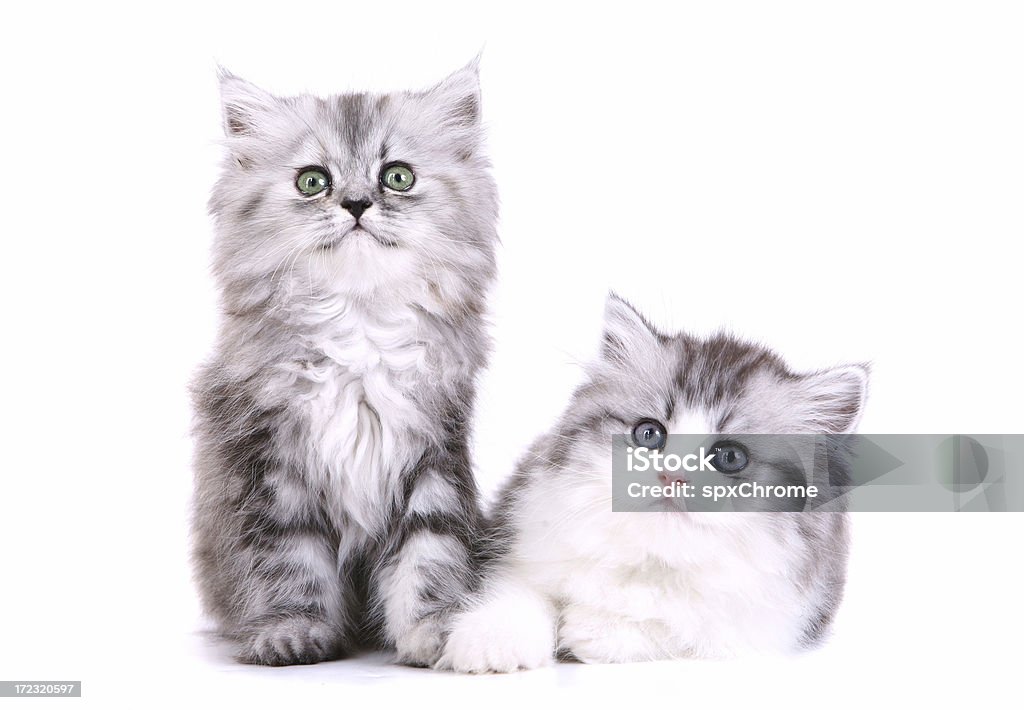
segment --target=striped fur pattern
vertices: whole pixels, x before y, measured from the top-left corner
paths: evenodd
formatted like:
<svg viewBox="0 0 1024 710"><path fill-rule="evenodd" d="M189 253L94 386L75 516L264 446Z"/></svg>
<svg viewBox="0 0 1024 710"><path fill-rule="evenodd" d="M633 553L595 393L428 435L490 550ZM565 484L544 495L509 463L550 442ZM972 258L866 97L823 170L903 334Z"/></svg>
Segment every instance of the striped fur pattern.
<svg viewBox="0 0 1024 710"><path fill-rule="evenodd" d="M473 546L481 522L467 441L477 376L489 349L484 320L485 298L495 272L497 197L483 150L477 70L472 64L429 90L399 93L277 97L225 72L221 78L227 155L209 205L216 224L214 266L223 313L215 351L194 379L195 439L194 562L202 600L242 662L275 665L312 663L340 657L367 643L395 648L399 662L427 666L438 658L448 615L474 581ZM410 167L416 180L408 191L390 190L381 179L382 169L396 161ZM330 187L313 197L298 190L297 175L314 165L329 175ZM362 202L361 215L342 205Z"/></svg>
<svg viewBox="0 0 1024 710"><path fill-rule="evenodd" d="M534 444L499 497L491 531L493 547L480 593L456 619L438 667L466 672L505 672L545 665L561 656L598 663L788 651L815 644L825 635L843 594L848 546L846 513L676 512L654 513L613 513L611 504L612 436L630 433L636 422L653 417L664 424L669 434L846 433L854 430L865 398L867 373L863 366L848 366L806 374L793 373L772 351L721 334L707 339L660 333L626 302L612 295L608 300L601 352L558 423Z"/></svg>

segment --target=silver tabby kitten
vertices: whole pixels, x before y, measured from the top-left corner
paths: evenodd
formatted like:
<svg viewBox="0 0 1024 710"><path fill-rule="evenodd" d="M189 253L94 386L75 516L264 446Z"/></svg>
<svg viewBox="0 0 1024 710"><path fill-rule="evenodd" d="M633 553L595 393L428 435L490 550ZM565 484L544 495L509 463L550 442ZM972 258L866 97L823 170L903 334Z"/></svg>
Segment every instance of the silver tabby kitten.
<svg viewBox="0 0 1024 710"><path fill-rule="evenodd" d="M559 422L536 442L499 498L494 527L496 549L478 598L456 619L438 667L473 672L508 671L545 665L563 653L586 662L619 662L790 650L814 643L826 632L843 592L848 546L847 519L844 513L682 512L632 513L612 512L612 437L656 424L662 434L849 433L857 422L865 396L867 373L861 365L803 374L794 373L772 351L722 335L707 339L658 333L624 300L609 298L602 350Z"/></svg>
<svg viewBox="0 0 1024 710"><path fill-rule="evenodd" d="M484 298L495 272L497 197L482 145L478 75L472 64L426 92L275 97L226 72L221 79L227 155L209 205L216 222L214 265L223 314L214 356L199 372L193 386L196 421L194 556L203 601L244 662L274 665L309 663L335 658L366 642L394 646L401 662L425 666L437 660L448 610L463 596L475 573L470 548L478 528L478 501L466 442L476 379L489 348L483 321Z"/></svg>

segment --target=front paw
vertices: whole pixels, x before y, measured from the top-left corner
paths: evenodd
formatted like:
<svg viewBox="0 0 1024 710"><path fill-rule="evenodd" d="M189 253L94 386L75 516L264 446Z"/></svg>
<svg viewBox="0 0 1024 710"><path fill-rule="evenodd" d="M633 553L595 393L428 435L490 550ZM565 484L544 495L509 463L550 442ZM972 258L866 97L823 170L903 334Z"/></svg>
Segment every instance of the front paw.
<svg viewBox="0 0 1024 710"><path fill-rule="evenodd" d="M444 626L441 616L431 615L415 623L395 640L396 654L397 663L417 667L430 667L436 662L441 653Z"/></svg>
<svg viewBox="0 0 1024 710"><path fill-rule="evenodd" d="M237 656L238 660L243 663L276 666L312 664L338 658L343 654L337 630L323 621L301 617L292 617L272 621L251 630L243 636Z"/></svg>
<svg viewBox="0 0 1024 710"><path fill-rule="evenodd" d="M468 673L505 673L538 668L552 663L554 650L554 634L553 623L547 614L529 605L524 605L517 609L506 605L492 603L461 614L455 620L441 657L435 665L437 669Z"/></svg>
<svg viewBox="0 0 1024 710"><path fill-rule="evenodd" d="M615 618L609 613L578 606L570 606L563 610L558 632L558 642L559 654L590 664L599 663L619 663L654 660L672 657L665 649L659 625L655 624L648 628L629 620Z"/></svg>

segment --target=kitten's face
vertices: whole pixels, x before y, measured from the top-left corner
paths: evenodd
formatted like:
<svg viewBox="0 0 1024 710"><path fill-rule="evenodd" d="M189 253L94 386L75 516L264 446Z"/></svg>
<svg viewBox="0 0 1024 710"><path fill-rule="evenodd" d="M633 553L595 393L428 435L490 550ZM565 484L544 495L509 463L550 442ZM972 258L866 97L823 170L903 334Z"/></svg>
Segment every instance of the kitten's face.
<svg viewBox="0 0 1024 710"><path fill-rule="evenodd" d="M866 394L867 372L862 366L849 366L805 375L793 374L779 357L765 348L719 335L703 341L686 335L667 336L658 333L627 303L615 297L609 298L601 357L590 367L588 383L579 389L562 425L562 466L610 495L612 463L611 445L614 435L624 435L626 442L640 446L637 436L708 435L708 442L741 434L836 434L853 432ZM713 523L725 522L734 516L712 513L692 515ZM753 468L739 475L756 475ZM658 484L655 473L649 483Z"/></svg>
<svg viewBox="0 0 1024 710"><path fill-rule="evenodd" d="M215 256L218 273L229 283L272 283L297 292L341 293L364 297L407 296L426 293L458 300L460 289L478 287L492 276L496 210L496 190L481 152L478 83L475 68L466 68L429 91L386 94L348 94L324 99L307 95L278 99L231 75L221 79L229 157L210 203L220 228Z"/></svg>

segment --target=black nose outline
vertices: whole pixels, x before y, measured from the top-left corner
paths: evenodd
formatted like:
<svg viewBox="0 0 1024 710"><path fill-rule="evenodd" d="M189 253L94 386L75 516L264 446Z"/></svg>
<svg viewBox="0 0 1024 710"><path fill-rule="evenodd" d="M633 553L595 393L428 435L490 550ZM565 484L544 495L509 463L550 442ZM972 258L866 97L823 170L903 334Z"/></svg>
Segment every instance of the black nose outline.
<svg viewBox="0 0 1024 710"><path fill-rule="evenodd" d="M373 204L369 199L363 198L354 200L346 198L341 201L341 207L350 212L356 219L358 221L363 213Z"/></svg>

